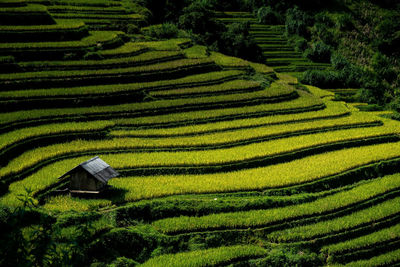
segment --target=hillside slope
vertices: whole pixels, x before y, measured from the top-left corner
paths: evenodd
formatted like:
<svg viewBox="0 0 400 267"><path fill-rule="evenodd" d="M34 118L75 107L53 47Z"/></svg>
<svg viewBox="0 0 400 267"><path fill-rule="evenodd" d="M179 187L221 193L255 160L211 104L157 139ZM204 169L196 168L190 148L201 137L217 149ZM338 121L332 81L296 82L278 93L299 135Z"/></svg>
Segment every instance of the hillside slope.
<svg viewBox="0 0 400 267"><path fill-rule="evenodd" d="M0 75L0 140L1 222L3 227L0 264L17 266L36 265L106 265L188 266L231 265L239 266L310 265L394 265L400 262L399 244L400 188L400 123L371 112L362 112L343 102L333 101L333 93L311 86L302 86L294 77L276 72L270 67L209 51L203 46L193 45L189 39L173 39L158 41L132 41L122 32L106 27L109 16L96 18L96 31L88 14L98 13L100 9L91 7L65 8L76 20L60 19L49 5L34 8L24 2L10 1L1 4L17 11L19 17L29 16L35 9L47 22L0 26L0 33L14 37L0 43L1 63L5 66ZM81 197L65 193L69 183L57 178L93 156L99 156L119 172L120 176L109 181L110 188L98 197ZM111 6L104 10L111 14L120 12L119 1L105 1ZM36 39L36 33L50 38L45 42Z"/></svg>

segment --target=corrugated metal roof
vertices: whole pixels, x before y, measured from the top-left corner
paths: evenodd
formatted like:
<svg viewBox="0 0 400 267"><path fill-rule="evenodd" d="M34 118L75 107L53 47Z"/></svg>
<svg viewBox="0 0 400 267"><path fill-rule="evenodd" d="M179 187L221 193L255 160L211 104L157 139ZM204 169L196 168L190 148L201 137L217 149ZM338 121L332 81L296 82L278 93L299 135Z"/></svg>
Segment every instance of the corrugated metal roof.
<svg viewBox="0 0 400 267"><path fill-rule="evenodd" d="M119 175L120 174L111 167L97 156L93 158L80 164L66 173L60 177L58 178L61 179L74 171L79 168L82 168L94 177L100 181L106 184L108 180L115 177Z"/></svg>
<svg viewBox="0 0 400 267"><path fill-rule="evenodd" d="M106 163L97 156L93 158L80 164L81 167L100 181L106 183L110 179L119 175L119 173L117 172Z"/></svg>

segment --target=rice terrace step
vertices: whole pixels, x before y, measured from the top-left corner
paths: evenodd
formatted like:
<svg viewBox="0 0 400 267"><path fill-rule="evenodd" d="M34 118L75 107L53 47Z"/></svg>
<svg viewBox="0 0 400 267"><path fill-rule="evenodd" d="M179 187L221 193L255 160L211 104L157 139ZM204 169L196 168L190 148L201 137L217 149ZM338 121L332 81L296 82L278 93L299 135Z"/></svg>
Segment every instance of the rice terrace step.
<svg viewBox="0 0 400 267"><path fill-rule="evenodd" d="M250 12L216 12L219 21L225 23L250 22L250 32L265 57L262 64L222 54L194 42L187 36L157 40L140 33L140 26L149 26L143 1L107 0L0 0L0 220L5 229L0 250L0 265L9 266L207 266L269 266L271 260L279 258L283 265L294 259L304 260L303 266L397 266L400 262L400 122L372 112L362 111L342 101L334 101L334 94L354 95L357 89L347 88L326 90L302 84L293 75L312 69L329 69L331 64L311 62L288 43L284 25L264 25ZM83 164L90 175L83 180L91 185L77 194L70 194L72 181L80 180L75 174ZM27 257L16 263L13 249ZM138 33L126 33L127 25L138 28ZM44 255L40 262L27 262L38 257ZM90 167L90 158L99 164Z"/></svg>

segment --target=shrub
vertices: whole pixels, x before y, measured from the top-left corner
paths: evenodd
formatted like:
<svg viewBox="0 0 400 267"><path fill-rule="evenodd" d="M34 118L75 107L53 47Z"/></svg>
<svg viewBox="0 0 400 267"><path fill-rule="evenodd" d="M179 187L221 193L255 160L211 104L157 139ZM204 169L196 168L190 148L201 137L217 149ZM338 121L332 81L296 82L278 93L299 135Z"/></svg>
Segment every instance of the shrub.
<svg viewBox="0 0 400 267"><path fill-rule="evenodd" d="M314 61L319 62L328 62L330 61L331 53L331 47L325 44L324 42L320 41L313 44L312 44L310 48L306 49L305 53L306 57Z"/></svg>
<svg viewBox="0 0 400 267"><path fill-rule="evenodd" d="M263 60L262 53L261 49L250 36L249 31L250 26L249 23L234 23L226 26L226 30L221 33L219 45L219 51L233 56L238 57L244 58L253 61L260 62Z"/></svg>
<svg viewBox="0 0 400 267"><path fill-rule="evenodd" d="M265 6L258 9L257 14L257 16L259 23L266 24L275 24L279 23L279 15L275 12L274 12L270 6Z"/></svg>
<svg viewBox="0 0 400 267"><path fill-rule="evenodd" d="M334 25L334 21L328 16L327 12L322 12L320 13L319 13L315 16L315 20L316 22L327 26L328 27L333 27Z"/></svg>
<svg viewBox="0 0 400 267"><path fill-rule="evenodd" d="M307 40L305 38L301 37L297 38L294 45L295 45L296 52L297 51L302 51L306 50L307 46Z"/></svg>
<svg viewBox="0 0 400 267"><path fill-rule="evenodd" d="M297 251L294 249L282 248L278 247L271 250L266 257L260 260L252 260L249 262L249 266L264 266L279 267L302 266L318 266L323 265L321 261L318 257L316 253L312 253L305 251Z"/></svg>
<svg viewBox="0 0 400 267"><path fill-rule="evenodd" d="M302 36L307 36L308 34L307 28L308 24L310 24L311 20L309 16L305 12L301 10L296 6L296 7L287 10L285 24L286 32L288 35L292 34L296 34Z"/></svg>
<svg viewBox="0 0 400 267"><path fill-rule="evenodd" d="M178 36L179 29L178 29L177 25L176 25L172 23L164 23L160 25L153 25L149 27L149 29L148 34L152 37L159 39L165 39L174 38Z"/></svg>
<svg viewBox="0 0 400 267"><path fill-rule="evenodd" d="M350 62L342 55L338 53L333 53L330 60L332 65L335 70L342 70L350 65Z"/></svg>
<svg viewBox="0 0 400 267"><path fill-rule="evenodd" d="M390 83L394 81L397 77L396 71L392 68L393 64L391 63L389 58L381 53L378 52L373 56L372 61L372 68L373 66L375 72L379 75L380 78L385 80L389 82Z"/></svg>
<svg viewBox="0 0 400 267"><path fill-rule="evenodd" d="M312 31L314 36L316 36L325 43L333 46L337 46L337 42L333 33L329 30L327 25L319 22L318 22L313 26Z"/></svg>
<svg viewBox="0 0 400 267"><path fill-rule="evenodd" d="M303 75L300 80L303 83L323 88L330 88L341 87L342 84L339 73L335 71L317 70L307 70Z"/></svg>
<svg viewBox="0 0 400 267"><path fill-rule="evenodd" d="M353 29L354 25L353 22L353 18L351 14L347 13L346 13L337 17L336 26L339 30L344 31L348 31L352 29Z"/></svg>
<svg viewBox="0 0 400 267"><path fill-rule="evenodd" d="M140 32L140 30L138 26L133 24L130 24L126 26L126 33L129 34L136 34Z"/></svg>

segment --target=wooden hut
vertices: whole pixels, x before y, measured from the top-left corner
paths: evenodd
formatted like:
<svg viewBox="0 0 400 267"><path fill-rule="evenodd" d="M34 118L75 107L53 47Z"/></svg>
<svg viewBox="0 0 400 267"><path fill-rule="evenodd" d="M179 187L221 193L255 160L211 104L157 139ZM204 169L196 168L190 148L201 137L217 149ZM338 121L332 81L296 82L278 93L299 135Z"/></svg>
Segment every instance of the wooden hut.
<svg viewBox="0 0 400 267"><path fill-rule="evenodd" d="M116 171L105 162L97 156L93 158L80 164L69 171L60 177L58 179L65 179L69 178L69 191L72 193L83 193L81 194L99 193L108 187L107 186L108 180L119 175Z"/></svg>

